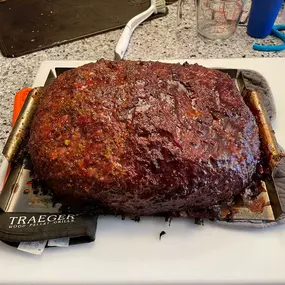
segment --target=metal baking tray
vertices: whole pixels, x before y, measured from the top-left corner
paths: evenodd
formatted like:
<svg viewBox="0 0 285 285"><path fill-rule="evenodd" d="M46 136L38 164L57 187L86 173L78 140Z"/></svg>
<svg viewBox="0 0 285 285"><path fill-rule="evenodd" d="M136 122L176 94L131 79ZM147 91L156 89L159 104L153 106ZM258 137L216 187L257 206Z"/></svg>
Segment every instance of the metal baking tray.
<svg viewBox="0 0 285 285"><path fill-rule="evenodd" d="M51 69L44 87L35 88L30 92L14 127L3 150L3 154L9 164L9 172L0 197L0 208L5 212L20 213L59 213L61 208L61 203L54 203L52 196L49 191L45 192L38 191L33 184L33 179L31 169L31 163L28 157L19 158L24 138L27 133L32 118L40 97L46 87L50 85L53 80L62 73L72 68L55 68L55 74ZM223 220L241 220L251 220L274 221L282 214L282 210L272 175L274 169L283 155L280 151L265 108L259 94L253 90L249 90L246 86L243 78L242 71L235 69L219 69L229 75L235 82L246 103L254 115L258 124L262 146L266 159L265 163L270 173L260 182L261 192L255 199L244 203L240 201L229 208L223 209L217 218Z"/></svg>

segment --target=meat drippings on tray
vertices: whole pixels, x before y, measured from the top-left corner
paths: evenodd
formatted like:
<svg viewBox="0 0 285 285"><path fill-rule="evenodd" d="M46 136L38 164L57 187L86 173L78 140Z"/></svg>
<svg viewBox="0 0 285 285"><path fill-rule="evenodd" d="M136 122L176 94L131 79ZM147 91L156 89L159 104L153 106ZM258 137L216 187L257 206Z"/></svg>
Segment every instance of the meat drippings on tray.
<svg viewBox="0 0 285 285"><path fill-rule="evenodd" d="M63 73L57 78L44 94L40 102L30 130L29 150L37 178L49 185L57 196L84 203L97 203L110 208L115 212L138 216L168 212L210 208L242 192L250 183L260 157L260 144L258 130L255 120L229 76L219 71L196 65L182 64L170 64L155 62L115 61L100 60Z"/></svg>

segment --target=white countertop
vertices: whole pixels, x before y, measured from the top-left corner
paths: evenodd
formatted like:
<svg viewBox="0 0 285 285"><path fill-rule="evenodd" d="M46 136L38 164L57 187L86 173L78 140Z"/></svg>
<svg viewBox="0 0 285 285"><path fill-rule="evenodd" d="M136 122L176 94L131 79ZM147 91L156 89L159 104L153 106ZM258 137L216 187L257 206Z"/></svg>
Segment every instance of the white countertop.
<svg viewBox="0 0 285 285"><path fill-rule="evenodd" d="M120 221L120 219L103 218L99 220L96 241L90 244L73 246L66 249L53 248L45 250L42 256L32 256L0 243L0 255L2 262L0 272L1 276L0 283L5 284L110 284L239 284L261 284L285 283L285 272L284 268L285 260L285 226L264 230L238 230L223 228L207 223L203 226L194 225L192 221L174 220L170 226L161 219L142 221L138 223L131 221ZM158 237L161 230L166 230L166 235L159 241Z"/></svg>

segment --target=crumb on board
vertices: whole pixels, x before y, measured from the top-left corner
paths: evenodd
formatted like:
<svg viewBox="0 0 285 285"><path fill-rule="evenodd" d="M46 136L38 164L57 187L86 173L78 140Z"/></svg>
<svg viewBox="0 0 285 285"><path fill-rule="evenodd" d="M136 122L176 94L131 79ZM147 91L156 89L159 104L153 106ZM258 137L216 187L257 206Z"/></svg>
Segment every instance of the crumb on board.
<svg viewBox="0 0 285 285"><path fill-rule="evenodd" d="M161 231L159 235L159 240L161 240L161 237L164 235L166 235L166 232L165 231Z"/></svg>

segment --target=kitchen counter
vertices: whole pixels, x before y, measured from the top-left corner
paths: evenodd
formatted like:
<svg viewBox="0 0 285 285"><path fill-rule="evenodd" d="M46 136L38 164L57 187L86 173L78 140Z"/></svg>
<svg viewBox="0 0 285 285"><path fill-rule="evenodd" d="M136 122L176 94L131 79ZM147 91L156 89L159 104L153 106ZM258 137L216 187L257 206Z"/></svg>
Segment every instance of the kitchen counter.
<svg viewBox="0 0 285 285"><path fill-rule="evenodd" d="M64 249L54 248L47 249L42 256L34 256L19 251L0 242L0 257L3 262L0 272L0 284L172 284L284 284L285 276L284 268L285 258L285 226L280 226L262 230L252 229L236 229L205 221L205 226L198 226L191 222L180 219L172 221L171 226L162 219L149 220L144 217L139 224L127 219L123 222L119 218L101 217L98 222L98 226L95 243L73 246ZM282 89L282 71L285 64L285 52L275 53L262 53L251 50L255 40L247 36L245 27L239 27L233 38L223 42L205 42L197 37L195 28L194 13L189 5L183 15L188 15L178 29L176 25L176 5L169 7L169 15L145 24L136 30L125 58L148 60L190 58L192 63L201 58L243 58L234 60L200 60L200 64L212 67L228 66L230 68L248 69L254 67L266 77L275 96L278 118L275 127L278 142L285 146L285 134L283 126L285 119L285 100ZM114 55L114 48L121 30L111 32L14 59L0 57L0 149L2 149L10 130L14 94L20 89L32 85L41 62L45 60L94 60L101 58L112 59ZM269 60L247 59L254 57L284 57L273 62ZM262 42L269 44L278 44L279 40L270 37ZM158 237L162 230L167 233L160 242ZM42 81L36 83L41 85Z"/></svg>
<svg viewBox="0 0 285 285"><path fill-rule="evenodd" d="M246 35L246 27L242 26L238 27L236 34L231 39L221 42L205 42L197 36L196 31L194 9L191 5L186 3L184 9L184 18L182 23L178 28L176 24L176 4L169 6L169 14L165 17L148 22L139 27L135 32L133 36L128 50L125 59L144 60L168 59L191 58L226 58L271 57L285 57L285 51L277 53L263 53L252 50L252 44L257 41ZM45 60L95 60L100 58L113 59L114 53L114 48L122 30L116 30L110 32L38 52L17 58L6 58L0 55L0 149L2 149L9 133L11 121L14 94L21 88L31 86L41 62ZM268 44L279 44L281 41L272 37L268 37L266 40L258 41Z"/></svg>

